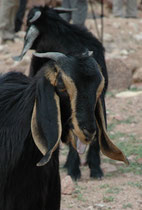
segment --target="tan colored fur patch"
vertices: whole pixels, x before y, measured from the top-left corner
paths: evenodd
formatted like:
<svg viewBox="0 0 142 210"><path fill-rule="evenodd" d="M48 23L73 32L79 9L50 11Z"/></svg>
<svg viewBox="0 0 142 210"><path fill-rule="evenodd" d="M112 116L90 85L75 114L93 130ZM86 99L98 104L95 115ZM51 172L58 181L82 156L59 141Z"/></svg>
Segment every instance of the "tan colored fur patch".
<svg viewBox="0 0 142 210"><path fill-rule="evenodd" d="M40 133L39 133L36 117L36 101L34 105L33 112L31 122L31 128L33 139L37 147L44 156L47 152L48 148L46 147L45 146L42 142L44 141L41 137Z"/></svg>
<svg viewBox="0 0 142 210"><path fill-rule="evenodd" d="M56 143L52 150L52 153L55 151L60 141L61 136L62 132L61 119L60 105L59 98L56 93L55 95L54 93L54 98L56 102L58 117L57 117L58 131L58 138Z"/></svg>
<svg viewBox="0 0 142 210"><path fill-rule="evenodd" d="M57 70L55 73L55 70L51 68L47 68L45 71L45 78L50 80L50 82L54 87L56 84L56 82L57 76L59 72Z"/></svg>
<svg viewBox="0 0 142 210"><path fill-rule="evenodd" d="M102 81L100 83L96 93L96 99L97 101L100 96L104 88L105 81L103 76L101 72L99 73L101 73Z"/></svg>
<svg viewBox="0 0 142 210"><path fill-rule="evenodd" d="M55 65L62 74L62 78L65 86L66 86L67 92L68 92L71 103L72 115L72 122L74 127L73 131L78 138L84 143L86 144L85 138L86 138L84 134L80 128L79 127L79 126L76 115L76 107L77 93L77 89L73 81L69 76L65 74L61 68L59 66Z"/></svg>

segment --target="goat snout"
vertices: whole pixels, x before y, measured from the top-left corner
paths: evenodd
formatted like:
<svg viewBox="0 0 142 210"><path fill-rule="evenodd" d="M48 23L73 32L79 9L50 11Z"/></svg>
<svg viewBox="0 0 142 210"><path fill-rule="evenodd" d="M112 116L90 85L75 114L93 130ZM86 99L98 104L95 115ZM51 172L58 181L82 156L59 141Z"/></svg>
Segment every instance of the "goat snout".
<svg viewBox="0 0 142 210"><path fill-rule="evenodd" d="M90 132L88 129L83 129L83 132L86 137L86 141L90 141L94 139L96 134L96 131L92 130L94 131L91 130Z"/></svg>

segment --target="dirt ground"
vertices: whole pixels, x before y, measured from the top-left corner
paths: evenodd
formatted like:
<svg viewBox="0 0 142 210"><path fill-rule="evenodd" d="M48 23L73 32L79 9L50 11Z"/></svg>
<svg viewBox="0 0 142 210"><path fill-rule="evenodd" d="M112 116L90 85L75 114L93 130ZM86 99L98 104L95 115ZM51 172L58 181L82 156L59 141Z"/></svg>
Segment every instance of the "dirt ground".
<svg viewBox="0 0 142 210"><path fill-rule="evenodd" d="M118 94L121 90L115 90L115 86L112 90L107 93L106 98L108 121L108 130L112 140L122 149L127 156L130 162L130 166L126 166L118 161L110 160L102 155L101 157L102 163L102 168L104 172L104 178L101 180L94 180L89 178L89 170L87 166L81 166L82 178L78 181L74 183L74 191L69 195L62 195L61 209L66 210L70 209L77 210L91 210L96 209L109 210L107 209L118 210L127 209L142 210L142 131L142 93L136 88L130 90L135 94L140 94L129 97L125 93L123 98ZM114 57L118 57L124 60L126 63L130 61L136 63L140 66L142 66L142 61L141 57L142 53L142 18L134 19L115 18L111 15L108 16L104 18L104 45L106 49L106 58ZM10 43L4 46L0 45L0 72L2 73L12 70L21 71L26 74L28 73L31 52L29 52L21 63L13 62L12 57L19 54L22 48L24 32L20 32L15 44ZM62 144L60 155L60 164L61 180L66 176L66 172L63 167L67 154L67 147ZM87 26L95 35L96 33L93 20L89 19L85 22ZM142 17L141 12L139 17ZM117 81L120 78L116 78Z"/></svg>

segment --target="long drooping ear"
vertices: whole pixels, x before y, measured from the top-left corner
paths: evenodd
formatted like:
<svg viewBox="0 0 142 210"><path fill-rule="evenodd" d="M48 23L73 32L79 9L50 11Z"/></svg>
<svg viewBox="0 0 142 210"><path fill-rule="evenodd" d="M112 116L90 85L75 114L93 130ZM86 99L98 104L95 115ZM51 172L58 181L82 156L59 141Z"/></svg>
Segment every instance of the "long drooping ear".
<svg viewBox="0 0 142 210"><path fill-rule="evenodd" d="M113 144L108 135L106 130L105 119L103 109L102 103L100 98L99 98L97 103L95 112L96 118L97 123L99 140L100 148L103 154L112 159L122 161L126 163L127 164L129 164L129 162L128 160L119 148Z"/></svg>
<svg viewBox="0 0 142 210"><path fill-rule="evenodd" d="M59 98L55 92L54 93L54 88L50 82L47 78L43 77L38 82L37 87L37 91L36 102L35 102L32 116L31 125L31 129L33 138L36 145L41 152L44 156L37 165L38 166L42 166L46 164L50 159L53 153L57 147L59 143L61 136L61 129L62 131L61 124L60 107L59 102Z"/></svg>

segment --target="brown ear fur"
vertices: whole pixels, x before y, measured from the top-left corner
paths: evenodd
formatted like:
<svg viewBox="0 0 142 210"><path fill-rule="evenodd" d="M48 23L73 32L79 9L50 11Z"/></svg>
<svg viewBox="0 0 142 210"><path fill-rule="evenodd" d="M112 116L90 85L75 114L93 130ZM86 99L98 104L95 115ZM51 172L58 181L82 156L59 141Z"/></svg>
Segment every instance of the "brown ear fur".
<svg viewBox="0 0 142 210"><path fill-rule="evenodd" d="M103 109L101 99L99 98L96 106L96 110L95 115L96 113L97 128L98 126L99 140L100 148L103 154L108 157L112 159L122 161L127 164L129 164L129 162L128 160L123 153L118 147L113 144L108 135L106 130L104 114L103 113Z"/></svg>

